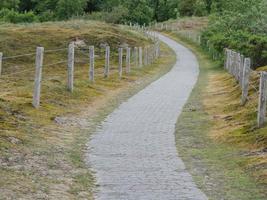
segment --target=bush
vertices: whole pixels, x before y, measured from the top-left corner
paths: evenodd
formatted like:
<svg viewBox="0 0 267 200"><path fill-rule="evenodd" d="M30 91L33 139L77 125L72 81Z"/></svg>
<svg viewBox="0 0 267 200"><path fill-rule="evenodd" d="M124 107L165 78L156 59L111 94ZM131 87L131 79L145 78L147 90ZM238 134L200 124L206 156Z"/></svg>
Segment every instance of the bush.
<svg viewBox="0 0 267 200"><path fill-rule="evenodd" d="M56 19L55 13L49 10L44 12L43 12L39 14L39 20L40 22L53 21Z"/></svg>
<svg viewBox="0 0 267 200"><path fill-rule="evenodd" d="M87 0L74 0L76 1L70 0L59 0L57 3L57 7L56 11L58 19L62 20L72 18L70 17L82 15L86 6Z"/></svg>
<svg viewBox="0 0 267 200"><path fill-rule="evenodd" d="M194 5L194 16L205 16L209 13L207 13L207 9L205 8L207 8L207 4L202 0L196 0L195 4Z"/></svg>
<svg viewBox="0 0 267 200"><path fill-rule="evenodd" d="M106 18L108 14L107 12L91 12L93 13L83 15L82 17L78 17L86 20L94 20L101 21L105 21Z"/></svg>
<svg viewBox="0 0 267 200"><path fill-rule="evenodd" d="M3 9L0 12L0 16L1 20L6 22L13 23L29 23L38 21L38 17L31 11L30 12L20 13L16 11L13 10Z"/></svg>
<svg viewBox="0 0 267 200"><path fill-rule="evenodd" d="M238 31L224 32L219 32L205 31L202 35L202 46L205 47L208 41L212 49L212 51L222 55L223 49L226 48L232 49L243 54L244 54L244 56L252 58L253 68L261 67L267 64L267 36L264 34L255 34L248 32L237 30Z"/></svg>
<svg viewBox="0 0 267 200"><path fill-rule="evenodd" d="M215 51L218 54L222 54L224 48L229 48L244 54L244 56L252 58L253 66L255 68L266 65L267 63L267 30L266 26L267 18L267 5L266 1L261 1L259 0L255 1L250 0L241 2L237 1L230 1L237 6L232 7L223 2L221 2L226 10L220 13L215 14L210 17L210 23L208 27L202 34L202 46L205 47L208 40L213 52ZM239 2L242 6L238 7Z"/></svg>
<svg viewBox="0 0 267 200"><path fill-rule="evenodd" d="M116 6L118 7L114 7L111 12L94 12L90 14L85 15L82 17L83 19L92 20L104 21L108 23L112 23L117 24L126 22L126 19L129 14L129 13L128 9L122 6Z"/></svg>
<svg viewBox="0 0 267 200"><path fill-rule="evenodd" d="M128 9L122 6L116 6L118 7L114 7L110 13L106 14L105 19L106 22L109 23L122 23L126 22L126 18L129 14L129 13Z"/></svg>

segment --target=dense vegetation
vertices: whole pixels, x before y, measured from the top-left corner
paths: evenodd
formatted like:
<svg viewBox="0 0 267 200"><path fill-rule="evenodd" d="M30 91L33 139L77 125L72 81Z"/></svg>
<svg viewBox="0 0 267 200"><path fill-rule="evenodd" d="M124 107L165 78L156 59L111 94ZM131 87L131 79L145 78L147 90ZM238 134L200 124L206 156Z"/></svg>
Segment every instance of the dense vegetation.
<svg viewBox="0 0 267 200"><path fill-rule="evenodd" d="M77 16L85 16L89 18L100 19L115 23L133 22L140 23L145 23L147 24L152 21L165 21L171 18L177 18L177 16L204 16L211 13L214 7L220 7L221 0L127 0L129 1L121 0L44 0L40 1L36 0L0 0L0 19L5 21L17 23L18 22L62 20Z"/></svg>
<svg viewBox="0 0 267 200"><path fill-rule="evenodd" d="M225 0L218 3L213 6L214 11L210 18L210 22L208 28L203 32L202 37L202 44L205 48L208 42L212 51L218 55L222 55L223 48L227 47L235 50L243 54L248 57L252 58L254 68L261 66L267 65L267 0Z"/></svg>
<svg viewBox="0 0 267 200"><path fill-rule="evenodd" d="M256 67L267 64L267 0L127 0L67 0L0 0L0 21L15 23L41 21L66 20L72 18L79 18L100 20L112 23L131 23L147 24L157 21L165 21L169 19L174 19L185 16L210 16L210 24L203 34L202 46L206 46L208 42L210 47L217 55L222 56L223 48L227 47L236 50L253 59L253 65Z"/></svg>

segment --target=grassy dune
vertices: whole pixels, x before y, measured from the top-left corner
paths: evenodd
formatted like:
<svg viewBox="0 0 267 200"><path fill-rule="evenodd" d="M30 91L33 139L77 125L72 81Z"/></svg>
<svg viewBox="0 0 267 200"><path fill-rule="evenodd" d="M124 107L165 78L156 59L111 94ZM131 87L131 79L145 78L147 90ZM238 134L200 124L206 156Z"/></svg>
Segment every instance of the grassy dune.
<svg viewBox="0 0 267 200"><path fill-rule="evenodd" d="M103 78L103 71L104 61L97 56L96 63L96 82L93 84L88 81L88 60L86 52L76 52L75 77L75 91L71 94L66 89L66 80L67 72L65 63L49 66L50 63L66 60L67 51L63 50L55 53L45 53L43 73L41 107L37 110L31 107L33 85L34 65L34 56L12 60L3 61L3 74L0 78L1 87L0 92L0 172L1 176L0 183L0 199L12 198L17 199L92 199L92 193L94 186L93 174L88 169L84 161L84 156L86 145L90 135L104 118L110 112L124 99L132 95L170 69L175 61L175 57L172 51L162 44L162 56L155 64L141 68L133 68L131 74L119 79L117 69L117 55L113 53L111 63L112 67L110 79ZM120 26L108 25L104 23L87 21L71 21L65 22L23 25L0 25L0 51L4 52L4 56L11 56L35 51L36 46L42 46L48 49L66 48L69 42L75 39L83 40L87 45L98 45L108 42L113 52L117 50L118 45L126 43L132 46L144 46L152 43L138 33L127 30ZM103 52L97 51L98 56L103 56Z"/></svg>

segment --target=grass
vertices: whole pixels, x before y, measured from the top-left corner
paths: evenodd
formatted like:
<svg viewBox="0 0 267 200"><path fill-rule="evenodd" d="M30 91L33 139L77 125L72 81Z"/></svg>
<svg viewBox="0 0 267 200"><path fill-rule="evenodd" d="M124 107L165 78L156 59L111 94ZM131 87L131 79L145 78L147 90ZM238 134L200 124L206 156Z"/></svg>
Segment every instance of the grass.
<svg viewBox="0 0 267 200"><path fill-rule="evenodd" d="M232 77L225 72L220 64L212 61L202 49L191 42L174 33L168 32L167 35L191 49L197 56L200 63L200 76L197 84L177 123L176 130L176 141L178 151L198 185L210 198L215 200L220 199L234 200L238 199L247 200L260 200L266 199L267 195L266 190L266 157L267 127L260 129L256 128L256 106L257 99L253 98L255 92L250 88L250 94L251 100L244 107L240 106L240 91L239 87Z"/></svg>
<svg viewBox="0 0 267 200"><path fill-rule="evenodd" d="M120 102L129 97L169 70L175 61L175 57L172 51L162 44L162 56L155 64L141 68L133 68L129 76L124 75L120 81L117 72L117 59L112 60L111 74L109 79L103 78L103 60L99 59L96 62L96 82L93 84L88 82L88 64L84 63L75 64L75 91L71 94L66 89L66 72L64 64L47 67L49 63L59 61L67 56L65 51L56 54L46 55L45 60L42 87L41 107L37 110L31 107L32 96L34 65L34 58L26 58L14 60L8 63L4 60L3 67L3 75L0 80L6 87L1 87L0 106L0 156L1 168L0 191L1 195L0 199L12 198L35 199L43 198L60 199L91 199L94 187L94 180L93 175L84 161L84 157L86 150L86 144L91 134L108 113L112 111ZM34 50L36 46L43 46L47 49L64 48L75 38L85 41L89 45L98 45L108 41L113 51L122 43L127 43L133 46L144 46L152 42L136 32L127 30L120 26L112 26L101 22L81 21L71 21L63 22L23 25L1 25L0 32L0 51L3 51L5 56L11 56L26 53ZM14 76L9 74L18 71L28 70L30 67L31 71ZM79 59L84 59L83 54L76 53Z"/></svg>

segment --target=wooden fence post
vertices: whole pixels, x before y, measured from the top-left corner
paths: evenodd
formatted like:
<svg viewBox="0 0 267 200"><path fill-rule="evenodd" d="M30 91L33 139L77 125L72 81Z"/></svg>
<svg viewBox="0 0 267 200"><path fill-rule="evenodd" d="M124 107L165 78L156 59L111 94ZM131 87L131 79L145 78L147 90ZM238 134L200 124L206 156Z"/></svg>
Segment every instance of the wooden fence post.
<svg viewBox="0 0 267 200"><path fill-rule="evenodd" d="M235 78L238 83L239 83L239 80L240 66L241 61L240 58L241 60L240 53L236 53L235 62Z"/></svg>
<svg viewBox="0 0 267 200"><path fill-rule="evenodd" d="M228 61L227 64L227 69L228 73L230 73L231 61L231 50L228 49L227 52Z"/></svg>
<svg viewBox="0 0 267 200"><path fill-rule="evenodd" d="M123 67L123 48L119 48L118 50L119 50L118 54L119 52L119 66L118 67L119 75L120 79L122 77Z"/></svg>
<svg viewBox="0 0 267 200"><path fill-rule="evenodd" d="M150 62L154 63L155 59L155 48L156 50L155 44L153 44L151 49L151 53L152 61Z"/></svg>
<svg viewBox="0 0 267 200"><path fill-rule="evenodd" d="M40 104L41 85L42 77L42 70L43 62L44 52L44 48L42 47L37 47L36 54L36 59L35 63L36 67L35 72L35 79L34 90L33 99L33 103L32 103L35 108L39 108Z"/></svg>
<svg viewBox="0 0 267 200"><path fill-rule="evenodd" d="M92 82L96 81L95 80L94 75L94 71L95 65L94 67L95 53L94 46L89 46L90 63L89 70L89 80Z"/></svg>
<svg viewBox="0 0 267 200"><path fill-rule="evenodd" d="M250 58L245 58L244 65L243 77L242 82L242 92L241 105L245 105L245 104L247 100L249 88L249 84L250 72L251 61Z"/></svg>
<svg viewBox="0 0 267 200"><path fill-rule="evenodd" d="M260 92L259 97L258 114L258 126L259 128L263 127L263 126L265 122L266 113L267 95L267 72L261 72L260 82L260 86L259 88Z"/></svg>
<svg viewBox="0 0 267 200"><path fill-rule="evenodd" d="M234 63L234 51L231 50L230 57L230 74L233 75Z"/></svg>
<svg viewBox="0 0 267 200"><path fill-rule="evenodd" d="M127 47L126 52L126 73L129 74L131 70L131 48L129 47Z"/></svg>
<svg viewBox="0 0 267 200"><path fill-rule="evenodd" d="M138 49L136 46L134 49L134 57L135 67L138 67Z"/></svg>
<svg viewBox="0 0 267 200"><path fill-rule="evenodd" d="M148 65L148 47L145 47L144 50L144 64L145 66Z"/></svg>
<svg viewBox="0 0 267 200"><path fill-rule="evenodd" d="M158 56L157 55L158 58L161 57L161 49L160 42L158 42L158 54L157 52Z"/></svg>
<svg viewBox="0 0 267 200"><path fill-rule="evenodd" d="M241 87L242 85L242 81L243 81L242 77L244 70L244 56L242 55L240 55L239 71L239 83Z"/></svg>
<svg viewBox="0 0 267 200"><path fill-rule="evenodd" d="M139 47L139 67L143 67L143 60L142 62L143 56L142 47Z"/></svg>
<svg viewBox="0 0 267 200"><path fill-rule="evenodd" d="M224 50L224 69L226 70L227 69L228 57L228 50L226 47Z"/></svg>
<svg viewBox="0 0 267 200"><path fill-rule="evenodd" d="M151 46L149 46L148 49L148 59L147 63L150 65L152 62L151 48Z"/></svg>
<svg viewBox="0 0 267 200"><path fill-rule="evenodd" d="M106 46L105 53L105 64L104 77L107 78L109 77L110 65L110 46Z"/></svg>
<svg viewBox="0 0 267 200"><path fill-rule="evenodd" d="M72 42L69 44L68 53L68 76L67 87L70 92L73 92L74 78L74 59L75 49L74 42Z"/></svg>
<svg viewBox="0 0 267 200"><path fill-rule="evenodd" d="M0 52L0 77L2 74L2 64L3 54L4 53Z"/></svg>

